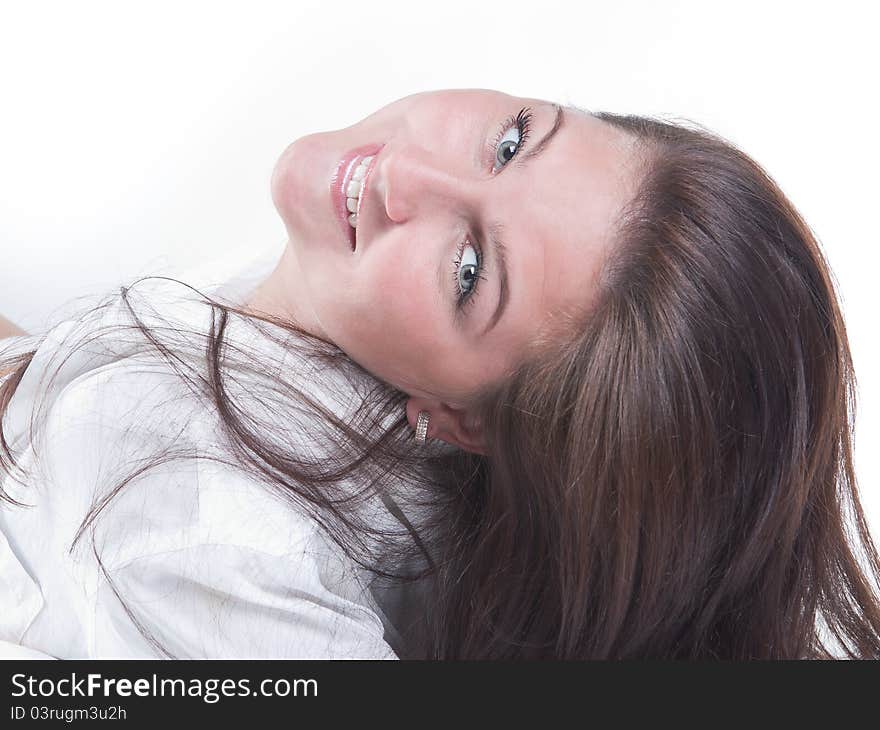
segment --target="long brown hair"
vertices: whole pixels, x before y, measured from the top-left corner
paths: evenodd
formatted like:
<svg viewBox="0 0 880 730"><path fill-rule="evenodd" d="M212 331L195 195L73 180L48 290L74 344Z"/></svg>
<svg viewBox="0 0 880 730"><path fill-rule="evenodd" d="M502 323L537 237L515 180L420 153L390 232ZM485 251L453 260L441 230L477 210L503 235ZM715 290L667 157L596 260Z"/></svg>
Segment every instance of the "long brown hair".
<svg viewBox="0 0 880 730"><path fill-rule="evenodd" d="M597 111L594 116L633 136L645 160L636 193L614 223L615 237L589 305L557 336L538 346L508 379L474 395L471 411L483 430L488 456L463 451L419 449L403 412L407 396L376 379L338 350L288 323L265 319L202 295L213 316L208 333L188 332L171 343L139 319L127 286L119 292L143 341L192 386L222 422L230 459L317 518L347 554L381 576L421 588L422 620L401 630L406 639L399 656L434 658L880 658L880 562L860 504L852 454L856 382L845 327L827 260L806 223L763 168L733 145L699 126ZM223 346L230 318L262 326L269 337L291 334L307 356L368 385L348 418L321 407L277 369ZM413 486L423 516L409 541L388 541L382 560L357 548L364 534L384 536L331 488L353 480L365 484L360 496L384 495L391 474ZM231 387L244 368L267 384L279 409L306 405L317 412L336 451L315 460L295 451L295 439L268 439L266 424L253 417L249 392ZM22 355L0 394L0 413L4 412L33 353ZM127 481L120 480L84 521L78 538L95 530L95 519ZM420 570L403 571L408 557L420 556ZM4 440L3 460L9 467L14 458Z"/></svg>

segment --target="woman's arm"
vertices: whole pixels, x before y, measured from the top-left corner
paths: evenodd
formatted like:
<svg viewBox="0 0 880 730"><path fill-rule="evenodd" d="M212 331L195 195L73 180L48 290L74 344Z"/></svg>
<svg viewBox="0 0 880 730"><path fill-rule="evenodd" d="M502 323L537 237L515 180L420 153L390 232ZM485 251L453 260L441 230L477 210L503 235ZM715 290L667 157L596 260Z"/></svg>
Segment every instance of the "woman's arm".
<svg viewBox="0 0 880 730"><path fill-rule="evenodd" d="M15 336L28 334L0 314L0 343L5 338ZM2 378L11 371L0 369L0 378Z"/></svg>
<svg viewBox="0 0 880 730"><path fill-rule="evenodd" d="M0 340L1 340L7 337L22 335L28 334L22 330L10 321L1 315L0 316Z"/></svg>

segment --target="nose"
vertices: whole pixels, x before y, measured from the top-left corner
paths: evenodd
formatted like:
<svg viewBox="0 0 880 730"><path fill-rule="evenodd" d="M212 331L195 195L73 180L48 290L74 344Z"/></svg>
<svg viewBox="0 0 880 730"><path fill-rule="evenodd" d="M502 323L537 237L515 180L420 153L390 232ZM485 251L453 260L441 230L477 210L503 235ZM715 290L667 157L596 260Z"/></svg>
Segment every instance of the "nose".
<svg viewBox="0 0 880 730"><path fill-rule="evenodd" d="M389 151L382 165L381 192L387 216L396 223L404 222L424 210L437 210L438 205L445 203L469 204L475 195L474 179L449 162L447 158L418 145L405 144Z"/></svg>

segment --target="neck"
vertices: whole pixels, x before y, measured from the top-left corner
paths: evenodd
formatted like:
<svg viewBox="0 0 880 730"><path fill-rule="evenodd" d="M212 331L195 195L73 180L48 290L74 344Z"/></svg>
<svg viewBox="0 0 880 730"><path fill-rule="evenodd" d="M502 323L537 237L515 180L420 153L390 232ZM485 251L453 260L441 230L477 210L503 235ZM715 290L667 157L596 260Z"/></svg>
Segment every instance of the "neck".
<svg viewBox="0 0 880 730"><path fill-rule="evenodd" d="M288 241L277 264L272 271L252 292L244 303L243 308L255 314L269 315L285 321L291 321L311 334L326 341L330 341L307 297L307 289L295 285L303 280L293 246Z"/></svg>

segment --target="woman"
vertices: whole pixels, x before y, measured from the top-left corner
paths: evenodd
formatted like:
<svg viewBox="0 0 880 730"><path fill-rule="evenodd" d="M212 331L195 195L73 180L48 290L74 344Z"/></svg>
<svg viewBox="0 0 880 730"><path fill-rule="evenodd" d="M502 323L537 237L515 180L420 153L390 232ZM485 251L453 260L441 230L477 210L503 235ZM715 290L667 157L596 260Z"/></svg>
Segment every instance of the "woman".
<svg viewBox="0 0 880 730"><path fill-rule="evenodd" d="M879 560L859 503L851 449L854 374L844 325L827 264L808 226L769 176L745 154L705 130L642 117L589 112L483 89L413 94L340 131L306 136L287 148L276 163L270 190L290 238L278 263L243 301L173 294L159 287L138 300L135 283L74 327L86 345L69 346L70 327L40 347L65 353L87 351L61 385L29 384L55 394L39 445L51 466L30 485L63 483L76 456L85 460L84 494L54 511L82 523L67 525L78 578L89 597L66 628L102 634L89 643L41 637L29 646L58 654L159 652L163 656L248 655L468 658L765 658L880 657ZM21 337L1 401L11 410L40 349ZM113 362L126 369L66 398L64 386ZM356 580L327 582L326 555L355 567ZM2 523L8 536L22 509L10 505ZM127 457L127 474L94 468ZM308 532L313 551L285 548ZM6 486L10 499L46 496Z"/></svg>

